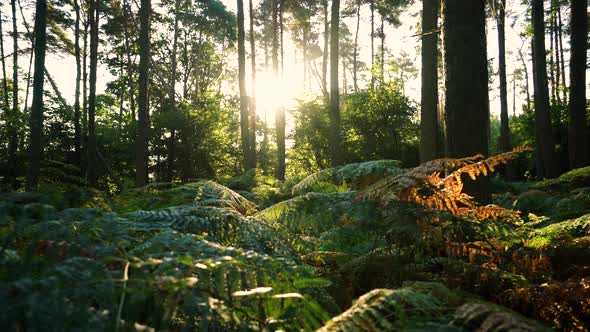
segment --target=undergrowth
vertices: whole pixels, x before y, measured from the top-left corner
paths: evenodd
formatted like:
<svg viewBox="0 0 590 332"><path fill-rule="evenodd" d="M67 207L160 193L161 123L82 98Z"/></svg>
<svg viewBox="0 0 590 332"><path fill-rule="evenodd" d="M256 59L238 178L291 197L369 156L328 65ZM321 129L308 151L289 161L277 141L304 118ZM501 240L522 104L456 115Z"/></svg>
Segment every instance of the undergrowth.
<svg viewBox="0 0 590 332"><path fill-rule="evenodd" d="M518 148L511 152L489 158L439 159L411 169L402 169L396 161L379 161L348 165L316 173L291 186L253 171L220 184L206 180L183 184L158 183L125 190L111 198L65 176L68 165L52 164L54 174L39 193L3 193L0 197L0 325L9 331L59 330L112 331L184 330L219 331L269 330L374 331L378 330L443 331L537 331L552 327L561 330L587 330L590 325L589 279L590 267L590 205L586 205L586 189L572 187L584 183L585 171L573 172L561 180L568 185L531 184L529 192L495 195L496 205L481 205L463 190L463 177L488 176L498 164L510 161L528 149Z"/></svg>

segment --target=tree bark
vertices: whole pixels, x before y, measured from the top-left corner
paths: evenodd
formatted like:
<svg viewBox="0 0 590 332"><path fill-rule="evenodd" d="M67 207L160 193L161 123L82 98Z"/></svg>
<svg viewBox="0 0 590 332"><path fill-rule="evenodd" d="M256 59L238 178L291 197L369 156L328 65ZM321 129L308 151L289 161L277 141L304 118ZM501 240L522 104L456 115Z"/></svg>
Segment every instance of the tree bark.
<svg viewBox="0 0 590 332"><path fill-rule="evenodd" d="M361 4L360 0L358 0L357 7L357 13L356 11L357 18L355 34L354 46L353 61L353 78L354 90L358 92L358 81L357 77L358 71L358 39L360 24L360 12Z"/></svg>
<svg viewBox="0 0 590 332"><path fill-rule="evenodd" d="M373 70L375 57L374 43L375 27L374 17L375 9L375 0L370 0L371 22L371 30L370 34L371 44L371 87L375 88L374 87L375 79L373 74Z"/></svg>
<svg viewBox="0 0 590 332"><path fill-rule="evenodd" d="M286 144L285 140L286 136L285 131L285 115L284 106L281 105L276 112L275 126L276 126L277 151L278 161L276 173L277 178L282 181L285 179L286 167ZM280 41L280 49L281 57L280 61L281 67L281 81L284 81L284 49L283 10L284 0L279 0L278 17L278 25Z"/></svg>
<svg viewBox="0 0 590 332"><path fill-rule="evenodd" d="M35 65L33 87L33 93L30 122L29 161L29 166L26 185L27 190L31 191L37 188L39 180L41 155L42 151L43 112L43 101L46 43L47 11L47 0L37 0L36 4L35 25L34 31L35 39Z"/></svg>
<svg viewBox="0 0 590 332"><path fill-rule="evenodd" d="M421 126L420 159L421 163L438 158L438 155L438 94L438 24L438 12L439 0L423 0L422 19L422 55L421 59L422 63L421 82Z"/></svg>
<svg viewBox="0 0 590 332"><path fill-rule="evenodd" d="M249 106L250 106L249 114L250 120L250 131L249 136L250 140L249 144L250 150L250 168L257 168L257 155L256 132L256 120L257 116L256 111L256 51L255 43L254 16L254 9L252 0L249 0L250 40L251 66L251 93Z"/></svg>
<svg viewBox="0 0 590 332"><path fill-rule="evenodd" d="M571 45L570 68L570 101L568 109L569 117L568 135L569 143L569 165L572 169L588 165L588 141L586 123L587 119L586 110L586 73L588 24L587 17L587 0L572 0L571 5Z"/></svg>
<svg viewBox="0 0 590 332"><path fill-rule="evenodd" d="M17 165L18 136L17 127L17 122L19 110L18 99L18 33L16 13L16 0L11 0L13 31L12 35L13 37L13 68L12 91L12 110L11 115L8 119L7 127L8 131L8 175L12 183L18 174Z"/></svg>
<svg viewBox="0 0 590 332"><path fill-rule="evenodd" d="M331 161L332 168L341 165L340 137L340 117L339 94L339 76L338 72L339 48L339 28L340 0L333 0L331 10L331 28L330 71L330 139Z"/></svg>
<svg viewBox="0 0 590 332"><path fill-rule="evenodd" d="M74 0L75 14L76 17L75 22L75 50L76 72L75 92L74 113L74 133L75 162L81 169L82 167L81 153L82 139L80 117L80 91L81 69L81 53L79 41L80 35L80 8L78 0Z"/></svg>
<svg viewBox="0 0 590 332"><path fill-rule="evenodd" d="M501 152L506 152L510 150L510 131L509 126L508 111L506 67L505 33L505 12L506 0L499 0L497 3L498 7L497 12L498 49L499 53L498 57L499 61L500 98L500 124L501 122L499 147Z"/></svg>
<svg viewBox="0 0 590 332"><path fill-rule="evenodd" d="M238 55L239 77L240 110L240 121L241 137L243 164L244 170L248 170L251 165L249 158L250 154L249 140L249 130L248 126L249 122L248 115L248 97L246 89L245 54L245 38L244 17L243 0L237 0L237 14L238 36Z"/></svg>
<svg viewBox="0 0 590 332"><path fill-rule="evenodd" d="M171 76L169 86L169 105L172 116L170 126L170 136L168 148L168 154L167 158L168 166L166 177L168 182L173 182L175 170L176 148L176 114L177 110L176 103L176 90L175 90L177 78L177 54L178 46L179 24L180 0L175 0L174 19L174 28L173 43L171 63Z"/></svg>
<svg viewBox="0 0 590 332"><path fill-rule="evenodd" d="M557 175L557 168L554 147L554 139L550 116L549 92L548 88L546 62L544 16L543 0L532 0L532 10L533 38L534 94L536 138L536 165L538 178L551 178Z"/></svg>
<svg viewBox="0 0 590 332"><path fill-rule="evenodd" d="M98 55L100 4L100 0L91 0L89 9L90 25L90 56L89 79L88 118L88 136L87 159L87 175L90 186L98 187L97 160L97 141L95 129L96 97L96 85L97 75Z"/></svg>
<svg viewBox="0 0 590 332"><path fill-rule="evenodd" d="M328 59L329 37L330 29L330 25L328 17L328 0L322 0L324 21L324 42L322 64L322 91L325 98L328 98L327 77Z"/></svg>
<svg viewBox="0 0 590 332"><path fill-rule="evenodd" d="M133 75L133 63L131 59L131 51L129 31L129 23L131 14L131 10L128 1L124 0L124 29L125 47L127 58L127 75L129 92L130 106L131 120L133 124L136 120L136 113L135 97Z"/></svg>
<svg viewBox="0 0 590 332"><path fill-rule="evenodd" d="M141 0L140 15L140 40L139 38L140 50L139 79L138 102L138 128L136 142L136 186L142 186L148 182L149 134L149 93L148 95L149 81L150 51L150 28L151 0Z"/></svg>
<svg viewBox="0 0 590 332"><path fill-rule="evenodd" d="M562 32L563 26L561 14L561 7L559 4L557 8L558 24L559 29L558 32L558 39L559 43L558 47L561 60L561 75L563 90L563 101L564 105L568 105L567 98L566 72L565 69L565 61L563 45L563 34Z"/></svg>
<svg viewBox="0 0 590 332"><path fill-rule="evenodd" d="M3 75L3 93L4 111L8 113L10 105L9 102L9 98L7 80L7 76L5 56L4 47L4 38L2 26L2 21L0 18L0 53ZM0 17L2 12L2 6L0 6Z"/></svg>
<svg viewBox="0 0 590 332"><path fill-rule="evenodd" d="M459 158L471 156L478 154L488 155L489 121L488 74L487 65L485 23L485 0L472 0L468 1L454 0L443 0L443 35L444 45L445 91L446 151L448 157ZM475 182L466 181L465 185L466 191L480 201L485 202L490 201L490 193L488 181L484 177Z"/></svg>

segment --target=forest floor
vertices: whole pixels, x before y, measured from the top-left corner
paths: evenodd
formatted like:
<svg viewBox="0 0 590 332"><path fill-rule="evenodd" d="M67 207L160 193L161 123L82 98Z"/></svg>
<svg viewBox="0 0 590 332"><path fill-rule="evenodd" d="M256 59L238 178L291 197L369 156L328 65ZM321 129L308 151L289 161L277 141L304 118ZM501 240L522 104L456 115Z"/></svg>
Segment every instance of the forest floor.
<svg viewBox="0 0 590 332"><path fill-rule="evenodd" d="M281 182L252 170L222 184L206 180L185 184L155 183L139 189L129 189L112 196L77 184L70 165L53 164L41 191L0 194L0 325L10 330L102 331L283 330L363 331L388 330L425 331L493 331L590 330L590 167L571 171L554 180L525 183L508 183L492 178L494 207L515 212L480 217L454 214L403 201L385 204L362 194L376 182L409 174L394 161L378 161L349 165L315 174L299 182Z"/></svg>

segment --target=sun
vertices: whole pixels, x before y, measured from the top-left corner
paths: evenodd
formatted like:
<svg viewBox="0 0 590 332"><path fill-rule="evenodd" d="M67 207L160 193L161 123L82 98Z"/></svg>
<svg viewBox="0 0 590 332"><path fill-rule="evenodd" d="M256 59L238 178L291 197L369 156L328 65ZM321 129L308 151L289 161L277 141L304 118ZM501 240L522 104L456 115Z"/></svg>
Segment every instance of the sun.
<svg viewBox="0 0 590 332"><path fill-rule="evenodd" d="M295 84L296 80L289 80L276 77L272 71L257 72L255 85L256 89L256 105L258 116L264 120L266 114L267 123L274 123L274 114L282 107L289 109L296 106L296 98L301 98L303 94L302 89Z"/></svg>

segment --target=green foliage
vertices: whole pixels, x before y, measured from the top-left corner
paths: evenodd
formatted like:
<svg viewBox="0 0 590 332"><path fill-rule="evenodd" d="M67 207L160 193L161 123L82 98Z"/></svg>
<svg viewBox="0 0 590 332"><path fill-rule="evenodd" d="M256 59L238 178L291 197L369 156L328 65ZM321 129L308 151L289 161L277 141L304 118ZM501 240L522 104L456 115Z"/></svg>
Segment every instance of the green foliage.
<svg viewBox="0 0 590 332"><path fill-rule="evenodd" d="M293 194L296 195L312 191L317 193L319 189L323 192L336 191L340 191L338 186L343 185L353 190L362 189L383 177L388 176L394 176L402 173L402 169L400 168L401 162L393 160L378 160L359 163L349 164L334 168L328 168L312 174L308 176L293 187Z"/></svg>
<svg viewBox="0 0 590 332"><path fill-rule="evenodd" d="M572 170L563 174L556 179L549 179L540 182L535 186L541 189L545 189L562 191L566 191L573 188L586 187L590 187L590 166L586 167Z"/></svg>

